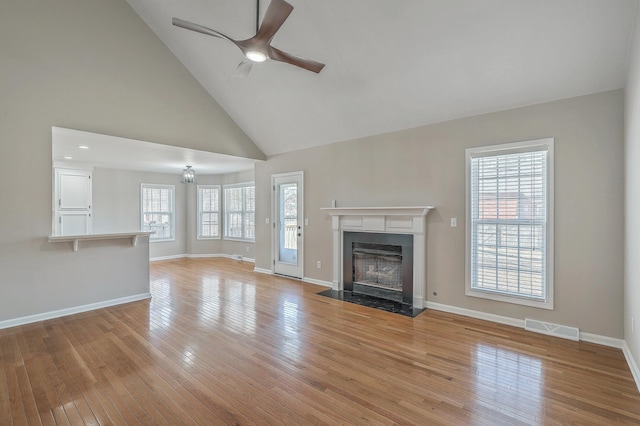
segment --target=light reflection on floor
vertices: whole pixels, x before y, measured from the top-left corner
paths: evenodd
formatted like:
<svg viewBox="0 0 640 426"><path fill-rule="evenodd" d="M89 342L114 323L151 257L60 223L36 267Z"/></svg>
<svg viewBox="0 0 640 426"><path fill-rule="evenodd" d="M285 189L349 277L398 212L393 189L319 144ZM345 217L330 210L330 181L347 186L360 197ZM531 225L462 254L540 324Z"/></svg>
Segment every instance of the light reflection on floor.
<svg viewBox="0 0 640 426"><path fill-rule="evenodd" d="M299 312L299 304L285 299L282 304L282 316L281 314L282 322L283 336L281 348L283 352L290 356L298 358L300 356L300 352L302 348L299 330L298 318Z"/></svg>
<svg viewBox="0 0 640 426"><path fill-rule="evenodd" d="M201 296L199 299L199 321L202 326L210 326L218 322L220 318L220 286L219 277L215 276L209 276L207 277L203 277L200 286Z"/></svg>
<svg viewBox="0 0 640 426"><path fill-rule="evenodd" d="M151 300L151 309L149 309L149 326L151 331L167 330L170 329L173 315L173 310L170 303L172 299L171 294L171 282L169 278L159 278L150 280L150 291L153 296Z"/></svg>
<svg viewBox="0 0 640 426"><path fill-rule="evenodd" d="M542 390L544 386L544 380L541 360L512 351L485 344L477 344L475 353L477 369L476 392L478 396L477 404L489 407L494 410L498 409L504 414L519 421L531 424L536 424L541 415L540 411L542 406Z"/></svg>
<svg viewBox="0 0 640 426"><path fill-rule="evenodd" d="M241 333L253 335L256 330L255 285L232 280L227 280L224 284L225 293L221 298L223 313L223 322L227 329L235 333Z"/></svg>

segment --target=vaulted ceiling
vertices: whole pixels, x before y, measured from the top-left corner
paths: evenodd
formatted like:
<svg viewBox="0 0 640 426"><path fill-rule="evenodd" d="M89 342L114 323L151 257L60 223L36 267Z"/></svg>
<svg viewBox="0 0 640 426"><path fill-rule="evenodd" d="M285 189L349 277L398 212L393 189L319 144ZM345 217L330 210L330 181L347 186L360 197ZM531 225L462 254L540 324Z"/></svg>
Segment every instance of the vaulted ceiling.
<svg viewBox="0 0 640 426"><path fill-rule="evenodd" d="M234 77L235 69L244 57L231 42L172 26L171 19L176 17L212 28L236 39L250 38L255 32L256 0L127 0L132 7L265 154L269 155L490 112L620 88L624 86L627 60L637 0L348 0L287 0L295 8L272 42L277 48L325 63L326 67L319 75L279 62L257 63L247 78ZM261 0L261 16L270 0Z"/></svg>

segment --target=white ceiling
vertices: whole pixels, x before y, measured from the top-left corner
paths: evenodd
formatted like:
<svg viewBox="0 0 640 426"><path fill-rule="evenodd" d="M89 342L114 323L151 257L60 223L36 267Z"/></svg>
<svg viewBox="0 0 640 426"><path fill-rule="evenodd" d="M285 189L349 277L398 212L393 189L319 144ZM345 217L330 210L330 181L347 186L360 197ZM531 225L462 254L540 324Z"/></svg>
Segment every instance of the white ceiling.
<svg viewBox="0 0 640 426"><path fill-rule="evenodd" d="M320 1L288 0L295 8L274 39L273 46L328 64L319 75L283 63L269 62L255 65L247 79L233 78L235 68L242 59L241 51L227 41L171 26L171 18L176 17L210 27L236 39L250 38L255 30L255 0L127 0L133 8L266 155L284 152L463 117L620 88L624 87L627 59L636 4L635 0L324 0ZM266 9L269 0L261 0L262 12Z"/></svg>
<svg viewBox="0 0 640 426"><path fill-rule="evenodd" d="M178 176L186 165L191 165L198 175L205 175L222 174L254 169L255 160L213 153L112 136L56 127L52 127L52 156L54 164L65 164L69 165L78 164L104 168L153 172L160 173L172 173ZM80 148L85 145L86 149Z"/></svg>

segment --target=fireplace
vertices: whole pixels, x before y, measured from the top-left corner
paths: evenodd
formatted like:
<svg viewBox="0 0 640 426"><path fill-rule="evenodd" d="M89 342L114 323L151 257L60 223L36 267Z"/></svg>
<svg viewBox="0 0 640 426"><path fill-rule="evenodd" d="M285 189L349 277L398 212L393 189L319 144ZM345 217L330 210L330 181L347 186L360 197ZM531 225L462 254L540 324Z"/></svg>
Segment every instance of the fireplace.
<svg viewBox="0 0 640 426"><path fill-rule="evenodd" d="M341 207L323 208L332 218L333 242L333 268L332 287L333 291L344 292L364 291L369 293L382 292L383 296L397 301L401 293L402 301L416 309L424 309L426 300L426 216L434 206L420 206L418 207ZM398 290L398 284L390 284L390 270L401 260L402 278L402 291ZM367 273L370 269L370 256L380 251L385 252L381 262L375 263L367 279ZM358 266L357 276L355 281L353 242L365 243L364 247L357 247L355 264L362 260L363 266ZM397 246L390 250L382 246ZM402 248L398 257L398 246ZM358 237L357 241L351 237Z"/></svg>
<svg viewBox="0 0 640 426"><path fill-rule="evenodd" d="M391 234L360 232L344 232L343 241L343 275L344 290L413 305L413 235Z"/></svg>

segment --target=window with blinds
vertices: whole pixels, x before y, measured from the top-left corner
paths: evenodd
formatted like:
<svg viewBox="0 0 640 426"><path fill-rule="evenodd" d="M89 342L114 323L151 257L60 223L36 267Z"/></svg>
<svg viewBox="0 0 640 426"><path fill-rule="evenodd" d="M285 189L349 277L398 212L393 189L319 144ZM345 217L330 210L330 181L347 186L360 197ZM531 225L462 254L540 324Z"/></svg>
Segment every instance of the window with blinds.
<svg viewBox="0 0 640 426"><path fill-rule="evenodd" d="M472 149L467 149L467 294L471 295L552 309L552 221L553 139L542 140Z"/></svg>
<svg viewBox="0 0 640 426"><path fill-rule="evenodd" d="M143 183L141 186L141 227L142 231L149 231L154 233L150 235L150 241L167 241L174 240L175 236L174 231L174 185L156 185Z"/></svg>
<svg viewBox="0 0 640 426"><path fill-rule="evenodd" d="M224 191L225 229L225 238L251 241L255 241L255 186L252 182L248 184L225 185Z"/></svg>
<svg viewBox="0 0 640 426"><path fill-rule="evenodd" d="M220 185L198 185L197 189L198 203L198 228L197 239L213 239L220 238Z"/></svg>

